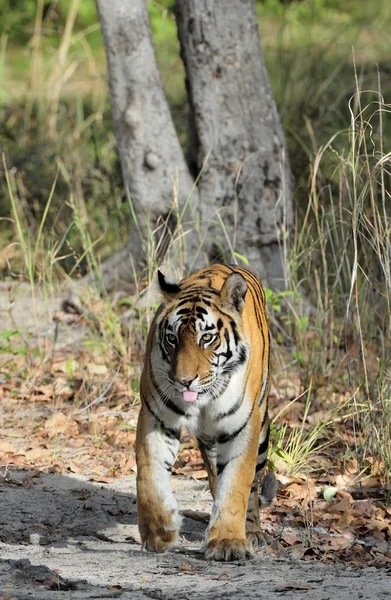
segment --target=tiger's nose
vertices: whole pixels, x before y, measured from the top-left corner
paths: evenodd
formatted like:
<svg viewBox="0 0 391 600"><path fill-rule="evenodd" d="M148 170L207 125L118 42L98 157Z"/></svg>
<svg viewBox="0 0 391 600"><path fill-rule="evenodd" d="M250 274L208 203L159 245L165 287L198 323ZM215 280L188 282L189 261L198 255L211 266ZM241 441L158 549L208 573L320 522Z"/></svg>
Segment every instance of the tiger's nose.
<svg viewBox="0 0 391 600"><path fill-rule="evenodd" d="M196 378L196 376L192 376L194 377L175 377L175 380L183 385L187 387L189 387L191 384Z"/></svg>

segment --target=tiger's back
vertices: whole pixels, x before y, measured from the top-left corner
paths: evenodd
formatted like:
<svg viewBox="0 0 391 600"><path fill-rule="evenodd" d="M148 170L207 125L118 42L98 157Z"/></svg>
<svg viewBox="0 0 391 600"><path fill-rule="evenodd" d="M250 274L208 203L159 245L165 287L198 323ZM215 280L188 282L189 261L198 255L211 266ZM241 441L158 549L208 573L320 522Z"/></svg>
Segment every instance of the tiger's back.
<svg viewBox="0 0 391 600"><path fill-rule="evenodd" d="M245 268L214 265L198 272L177 284L168 284L160 273L159 281L165 300L158 310L149 333L141 387L142 406L137 433L138 495L140 532L147 549L161 551L174 544L179 526L176 504L169 484L169 472L177 451L181 429L184 425L197 436L208 473L214 504L205 542L207 558L228 560L252 555L252 543L261 540L258 500L258 481L266 464L269 428L267 413L267 395L269 387L269 336L265 311L265 296L259 279Z"/></svg>

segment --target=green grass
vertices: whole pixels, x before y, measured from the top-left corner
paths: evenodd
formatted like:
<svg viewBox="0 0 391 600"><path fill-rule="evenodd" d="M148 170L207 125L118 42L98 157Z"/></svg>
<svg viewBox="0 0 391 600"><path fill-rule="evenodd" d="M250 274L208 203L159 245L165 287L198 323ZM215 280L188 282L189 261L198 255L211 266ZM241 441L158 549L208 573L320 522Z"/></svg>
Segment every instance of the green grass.
<svg viewBox="0 0 391 600"><path fill-rule="evenodd" d="M300 370L303 388L311 387L316 404L319 390L329 386L359 397L366 419L352 401L351 416L374 441L370 448L356 447L357 455L364 461L370 451L389 472L389 380L391 337L391 295L389 205L390 176L387 166L391 144L390 76L391 50L389 43L390 2L303 0L284 4L276 0L257 2L263 51L286 134L295 181L296 225L289 249L289 292L283 296L269 293L269 304L275 311L275 349L289 347L291 363ZM16 2L13 11L5 10L9 3L3 3L0 24L0 145L5 156L6 176L0 183L0 267L4 273L19 272L34 286L38 282L48 285L70 273L77 278L91 265L99 274L99 261L125 242L132 210L124 193L112 126L106 78L106 63L93 0L60 0L54 13L34 23L36 6L43 10L43 1ZM149 2L158 62L181 142L187 145L187 110L183 72L172 10L173 1ZM131 331L126 341L117 314L106 297L100 334L122 359L128 355L132 339L145 335ZM286 451L306 457L305 448L316 451L318 439L303 444L304 431L285 436ZM19 245L10 265L1 263L2 251L14 241ZM306 290L315 309L310 316L298 300ZM156 250L145 240L150 252L150 275Z"/></svg>

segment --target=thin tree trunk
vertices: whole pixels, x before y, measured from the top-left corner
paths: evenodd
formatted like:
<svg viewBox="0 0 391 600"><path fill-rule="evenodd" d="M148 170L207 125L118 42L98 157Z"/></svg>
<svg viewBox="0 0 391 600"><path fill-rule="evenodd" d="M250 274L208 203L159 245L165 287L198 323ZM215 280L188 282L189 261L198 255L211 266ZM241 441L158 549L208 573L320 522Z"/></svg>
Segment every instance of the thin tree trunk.
<svg viewBox="0 0 391 600"><path fill-rule="evenodd" d="M212 253L220 254L220 247L227 247L220 225L210 224L219 220L217 212L226 225L235 250L247 257L251 265L268 284L280 288L284 287L283 261L279 244L280 236L284 236L292 222L291 178L284 139L276 107L272 94L261 50L254 0L176 0L175 7L180 44L187 77L187 87L197 145L198 167L202 172L198 185L201 201L201 220L203 228L209 227L209 236L213 242Z"/></svg>
<svg viewBox="0 0 391 600"><path fill-rule="evenodd" d="M191 207L182 218L182 225L185 230L190 228L193 232L186 236L192 258L198 246L194 234L194 223L187 223L193 219L198 207L198 191L193 189L193 181L190 175L177 136L156 64L148 13L145 0L96 0L106 49L114 128L125 185L133 207L135 219L132 219L129 243L120 256L124 257L131 251L133 267L137 271L150 261L150 241L160 239L166 222L170 229L175 229L177 216L173 210L173 201L176 194L179 212L187 204ZM117 266L123 279L132 273L130 258L126 264L114 257L112 264ZM160 240L160 255L164 254L165 240ZM151 234L157 229L161 232L156 235Z"/></svg>

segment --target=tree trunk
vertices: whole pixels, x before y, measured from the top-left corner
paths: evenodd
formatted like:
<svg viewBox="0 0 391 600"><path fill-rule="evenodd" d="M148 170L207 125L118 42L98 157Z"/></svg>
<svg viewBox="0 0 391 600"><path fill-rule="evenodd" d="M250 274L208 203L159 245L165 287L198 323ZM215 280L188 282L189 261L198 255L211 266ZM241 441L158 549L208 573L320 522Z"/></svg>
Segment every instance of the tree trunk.
<svg viewBox="0 0 391 600"><path fill-rule="evenodd" d="M199 267L203 261L199 256L200 248L206 248L209 262L223 258L232 263L232 250L247 257L252 268L272 287L284 288L284 275L282 250L292 219L292 209L290 172L281 128L261 52L254 0L176 0L176 15L182 56L185 66L196 160L196 175L201 172L195 189L176 134L156 64L146 4L146 0L97 0L107 56L114 126L125 185L130 195L135 214L127 247L103 265L105 283L110 287L116 273L125 279L146 264L150 267L150 241L159 237L151 233L158 229L168 232L161 224L167 223L171 230L177 227L177 215L185 207L191 207L180 220L186 231L187 260L183 251L179 254L185 267ZM178 182L176 207L173 213L174 181ZM160 239L160 259L165 251L165 242ZM198 214L199 236L194 232Z"/></svg>
<svg viewBox="0 0 391 600"><path fill-rule="evenodd" d="M283 256L279 242L283 241L292 222L291 178L283 135L275 103L273 99L260 45L254 0L176 0L175 10L182 56L187 76L187 88L194 126L197 146L198 167L202 172L198 185L200 197L201 222L203 229L209 226L209 238L214 241L210 252L218 255L221 247L226 247L225 235L219 225L212 225L211 220L216 222L217 212L226 225L228 235L235 250L247 257L251 265L268 285L284 288Z"/></svg>
<svg viewBox="0 0 391 600"><path fill-rule="evenodd" d="M121 276L125 279L149 263L153 253L157 259L164 254L167 238L167 229L176 229L177 215L187 204L191 207L181 219L181 228L194 230L193 219L198 207L198 191L195 189L179 143L156 64L147 8L145 0L96 0L106 51L114 127L125 186L130 198L134 213L131 225L129 244L119 254L120 260L115 259L110 262L118 268ZM189 252L193 257L198 244L193 233L187 236ZM158 248L157 252L151 250L151 240ZM177 199L177 211L173 210L174 200ZM129 256L130 249L133 261L133 266ZM127 255L129 260L122 260Z"/></svg>

